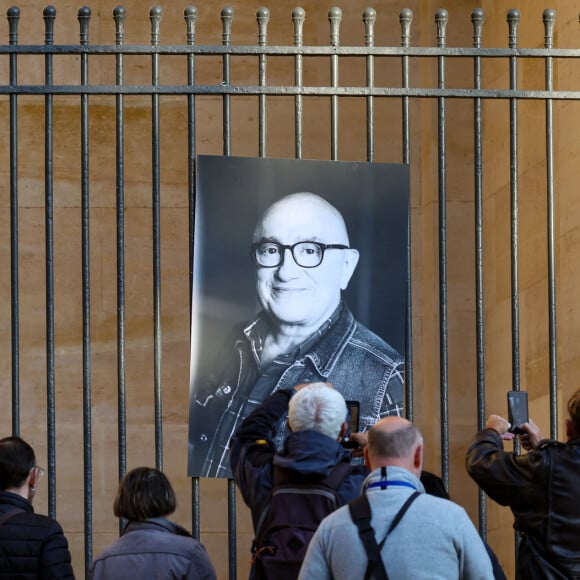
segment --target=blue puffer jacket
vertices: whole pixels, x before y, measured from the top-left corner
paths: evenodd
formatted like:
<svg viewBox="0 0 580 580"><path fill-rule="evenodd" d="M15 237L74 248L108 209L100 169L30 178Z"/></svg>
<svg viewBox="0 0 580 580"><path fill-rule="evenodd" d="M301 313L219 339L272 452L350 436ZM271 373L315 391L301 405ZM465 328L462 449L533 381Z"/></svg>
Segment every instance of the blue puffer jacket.
<svg viewBox="0 0 580 580"><path fill-rule="evenodd" d="M17 514L12 516L0 526L0 579L36 580L41 579L74 579L68 544L61 527L54 519L34 513L32 505L28 500L14 493L3 491L0 495L0 518L9 511L20 510Z"/></svg>

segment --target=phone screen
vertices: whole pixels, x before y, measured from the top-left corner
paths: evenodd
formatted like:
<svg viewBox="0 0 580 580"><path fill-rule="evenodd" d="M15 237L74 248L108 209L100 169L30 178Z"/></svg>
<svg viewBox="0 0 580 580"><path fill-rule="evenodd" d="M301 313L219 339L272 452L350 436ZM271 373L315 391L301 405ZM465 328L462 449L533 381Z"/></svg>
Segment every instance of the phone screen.
<svg viewBox="0 0 580 580"><path fill-rule="evenodd" d="M348 412L347 417L348 428L342 441L343 446L348 446L349 441L351 433L355 433L359 431L359 426L360 404L358 401L346 401L347 409Z"/></svg>
<svg viewBox="0 0 580 580"><path fill-rule="evenodd" d="M525 391L508 391L508 419L512 426L510 431L517 434L523 432L519 427L524 423L529 422L528 407L528 393Z"/></svg>

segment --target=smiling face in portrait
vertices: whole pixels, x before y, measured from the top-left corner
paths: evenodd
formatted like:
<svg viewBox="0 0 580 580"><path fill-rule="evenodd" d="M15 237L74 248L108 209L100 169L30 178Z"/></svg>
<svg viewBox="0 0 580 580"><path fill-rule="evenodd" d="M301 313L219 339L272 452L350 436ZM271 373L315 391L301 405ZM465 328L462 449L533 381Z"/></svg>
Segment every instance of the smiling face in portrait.
<svg viewBox="0 0 580 580"><path fill-rule="evenodd" d="M339 304L342 290L346 288L358 261L358 251L353 249L326 249L321 264L315 267L307 268L298 265L289 249L283 249L281 263L274 267L257 267L257 297L263 309L279 324L317 328L329 317ZM283 198L268 208L254 231L253 242L274 242L286 246L306 241L349 246L347 230L341 214L321 197L310 193L296 193Z"/></svg>

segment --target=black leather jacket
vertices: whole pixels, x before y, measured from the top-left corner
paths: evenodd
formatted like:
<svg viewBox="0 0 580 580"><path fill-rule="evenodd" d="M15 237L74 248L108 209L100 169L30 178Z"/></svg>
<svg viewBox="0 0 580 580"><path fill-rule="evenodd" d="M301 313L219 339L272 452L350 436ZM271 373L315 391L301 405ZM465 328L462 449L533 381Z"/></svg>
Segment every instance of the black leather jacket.
<svg viewBox="0 0 580 580"><path fill-rule="evenodd" d="M516 579L537 580L580 579L580 503L578 494L580 478L580 438L564 444L553 440L543 440L534 451L520 455L503 451L503 444L500 436L494 429L486 429L477 434L467 453L466 466L470 475L494 501L510 507L515 517L514 527L522 534L516 568Z"/></svg>

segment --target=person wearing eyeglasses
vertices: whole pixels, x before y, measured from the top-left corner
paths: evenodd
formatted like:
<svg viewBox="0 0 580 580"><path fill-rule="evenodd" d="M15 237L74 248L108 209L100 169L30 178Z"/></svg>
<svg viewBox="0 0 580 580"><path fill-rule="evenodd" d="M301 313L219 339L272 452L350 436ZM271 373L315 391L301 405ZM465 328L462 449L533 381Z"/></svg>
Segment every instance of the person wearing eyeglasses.
<svg viewBox="0 0 580 580"><path fill-rule="evenodd" d="M195 384L190 419L190 473L204 477L232 477L229 462L229 441L242 420L273 392L302 383L329 382L349 401L359 402L360 431L365 431L380 418L390 415L401 415L403 410L404 363L401 355L382 339L355 320L342 295L355 271L359 257L358 249L351 248L346 225L341 213L325 199L313 193L301 192L285 196L268 207L255 227L250 253L256 269L256 293L260 311L256 319L238 329L224 353L220 353L217 370L206 382ZM288 433L278 425L276 444L279 449Z"/></svg>
<svg viewBox="0 0 580 580"><path fill-rule="evenodd" d="M31 446L20 437L13 436L0 439L0 578L35 579L39 578L74 579L74 575L67 540L59 523L50 517L34 513L32 503L43 469L36 465L35 455Z"/></svg>

